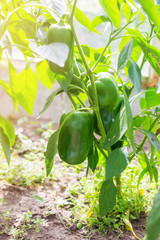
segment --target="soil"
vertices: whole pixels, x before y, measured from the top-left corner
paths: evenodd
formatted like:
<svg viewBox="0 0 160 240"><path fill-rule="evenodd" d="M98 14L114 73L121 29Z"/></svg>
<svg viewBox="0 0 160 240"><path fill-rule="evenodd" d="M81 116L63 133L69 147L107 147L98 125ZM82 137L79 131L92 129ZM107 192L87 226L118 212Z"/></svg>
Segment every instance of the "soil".
<svg viewBox="0 0 160 240"><path fill-rule="evenodd" d="M70 211L66 209L57 207L57 202L62 200L65 198L64 193L67 185L74 183L78 178L78 173L76 177L68 172L67 177L59 181L58 178L52 183L46 180L44 183L35 188L28 188L16 186L3 181L0 182L0 199L6 201L1 203L0 214L0 240L10 240L14 239L33 240L72 240L88 239L95 240L114 240L118 239L125 240L136 240L131 231L123 230L112 231L108 229L107 234L97 233L95 229L87 229L85 225L81 229L77 229L77 223L75 222L69 226L65 219L68 215L72 215ZM141 240L145 234L146 216L142 215L140 220L133 221L132 224L135 233ZM26 124L24 128L24 133L32 139L33 143L37 143L39 136L36 131L38 124ZM55 162L56 166L60 171L62 165L58 162ZM40 219L41 222L36 229L36 219ZM41 196L44 201L37 201L36 196ZM19 230L19 235L16 236L16 231L13 235L13 229ZM55 124L53 128L57 128L57 124ZM26 214L26 220L24 220L24 214ZM56 195L53 193L56 189ZM138 142L140 137L138 136ZM1 215L5 213L5 216Z"/></svg>
<svg viewBox="0 0 160 240"><path fill-rule="evenodd" d="M23 223L22 214L26 213L26 210L32 212L32 219L40 218L45 220L39 227L40 231L36 232L34 228L24 232L23 238L17 238L17 239L32 240L41 240L39 239L48 240L64 240L62 239L71 240L87 239L96 240L114 240L119 239L128 240L132 240L136 239L131 232L127 231L108 231L108 235L104 236L99 233L95 233L92 231L88 232L85 227L80 230L77 229L75 224L68 227L63 219L64 215L64 210L53 208L51 204L54 206L53 194L50 189L43 188L35 190L27 190L29 189L15 187L11 185L1 183L1 188L0 197L4 199L6 203L1 209L1 213L9 210L10 211L8 223L8 229L13 227L16 228L20 227ZM138 221L134 221L132 224L134 230L136 234L139 238L143 238L145 234L145 218L143 218ZM41 195L42 192L44 197L48 199L47 204L38 204L33 197L33 195ZM2 233L0 236L0 240L7 240L16 239L10 236L10 234ZM51 213L47 216L46 212L46 207ZM2 226L0 230L1 231L5 228Z"/></svg>

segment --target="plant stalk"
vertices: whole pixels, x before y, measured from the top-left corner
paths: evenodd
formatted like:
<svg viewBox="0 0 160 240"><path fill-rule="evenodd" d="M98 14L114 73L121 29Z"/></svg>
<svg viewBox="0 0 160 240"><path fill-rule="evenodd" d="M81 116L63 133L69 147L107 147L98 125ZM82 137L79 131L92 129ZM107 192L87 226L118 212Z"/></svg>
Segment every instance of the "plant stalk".
<svg viewBox="0 0 160 240"><path fill-rule="evenodd" d="M70 92L67 92L67 94L71 102L75 109L77 109L77 105L71 95Z"/></svg>
<svg viewBox="0 0 160 240"><path fill-rule="evenodd" d="M75 12L77 1L78 0L74 0L74 1L71 13L69 19L70 24L72 21L73 23L73 17Z"/></svg>
<svg viewBox="0 0 160 240"><path fill-rule="evenodd" d="M78 95L77 98L81 105L85 108L86 107L84 103L82 101Z"/></svg>
<svg viewBox="0 0 160 240"><path fill-rule="evenodd" d="M91 70L93 71L96 67L99 62L103 56L106 50L109 46L111 42L115 40L116 36L120 34L118 33L121 33L126 27L127 26L131 23L132 23L133 20L129 22L124 26L117 32L112 36L112 32L110 35L108 42L104 48L101 54L98 58Z"/></svg>
<svg viewBox="0 0 160 240"><path fill-rule="evenodd" d="M105 130L103 124L100 114L98 100L97 92L95 84L93 75L90 68L89 67L85 57L84 53L80 44L74 28L73 22L70 23L71 27L74 37L77 47L81 56L83 62L86 69L86 71L90 79L93 90L94 102L94 109L97 119L99 127L102 137L102 143L105 140L106 136Z"/></svg>
<svg viewBox="0 0 160 240"><path fill-rule="evenodd" d="M120 197L121 195L121 174L120 174L115 177L115 178L117 190L117 193Z"/></svg>
<svg viewBox="0 0 160 240"><path fill-rule="evenodd" d="M88 76L91 72L91 69L89 67L87 62L83 51L78 39L77 35L75 31L75 29L73 25L73 22L70 23L71 27L74 37L75 41L77 46L83 62L86 69Z"/></svg>
<svg viewBox="0 0 160 240"><path fill-rule="evenodd" d="M102 148L100 147L98 142L96 138L93 139L95 139L95 143L97 147L107 161L108 157L106 153L105 154L104 150L100 149Z"/></svg>

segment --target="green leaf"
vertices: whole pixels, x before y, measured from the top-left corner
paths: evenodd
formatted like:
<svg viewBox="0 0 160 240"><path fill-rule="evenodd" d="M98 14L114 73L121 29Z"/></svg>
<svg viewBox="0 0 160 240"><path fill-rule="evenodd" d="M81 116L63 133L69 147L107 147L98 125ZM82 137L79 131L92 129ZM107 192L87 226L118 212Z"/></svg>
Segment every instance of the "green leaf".
<svg viewBox="0 0 160 240"><path fill-rule="evenodd" d="M88 165L94 174L97 165L98 163L99 156L98 153L97 148L95 146L94 144L90 151L88 155Z"/></svg>
<svg viewBox="0 0 160 240"><path fill-rule="evenodd" d="M141 181L146 173L148 173L148 168L147 167L143 169L138 178L137 184L137 188L138 188Z"/></svg>
<svg viewBox="0 0 160 240"><path fill-rule="evenodd" d="M90 56L94 49L90 47L87 45L83 45L85 44L81 45L82 48L85 55L86 56L89 58L90 58Z"/></svg>
<svg viewBox="0 0 160 240"><path fill-rule="evenodd" d="M53 72L51 70L49 66L47 61L45 60L44 60L40 62L36 65L36 73L38 78L43 85L49 89L51 89L55 81L55 76Z"/></svg>
<svg viewBox="0 0 160 240"><path fill-rule="evenodd" d="M34 104L37 92L38 84L37 78L35 74L31 68L29 67L27 68L26 68L19 74L15 77L14 78L12 82L12 88L14 95L21 106L32 116Z"/></svg>
<svg viewBox="0 0 160 240"><path fill-rule="evenodd" d="M127 94L126 93L124 85L123 86L124 103L126 112L127 128L128 137L130 141L130 143L134 152L136 151L134 142L133 129L133 118L131 109Z"/></svg>
<svg viewBox="0 0 160 240"><path fill-rule="evenodd" d="M7 19L5 20L4 21L4 22L0 24L0 40L2 38L7 28L9 23Z"/></svg>
<svg viewBox="0 0 160 240"><path fill-rule="evenodd" d="M9 140L10 147L11 145L12 147L15 141L15 133L14 128L10 121L4 118L0 115L0 128L2 128L4 132L4 133L7 137Z"/></svg>
<svg viewBox="0 0 160 240"><path fill-rule="evenodd" d="M47 146L47 148L45 158L46 174L47 177L50 173L52 169L53 165L54 156L56 155L58 142L59 132L59 130L58 130L54 132L49 139Z"/></svg>
<svg viewBox="0 0 160 240"><path fill-rule="evenodd" d="M14 97L13 96L10 85L6 82L0 79L0 84L6 92L10 97Z"/></svg>
<svg viewBox="0 0 160 240"><path fill-rule="evenodd" d="M130 58L135 62L137 62L140 56L142 51L141 52L141 47L139 45L136 41L137 40L133 39L133 48L132 53ZM124 35L119 45L119 51L123 51L122 50L125 46L131 39L131 36Z"/></svg>
<svg viewBox="0 0 160 240"><path fill-rule="evenodd" d="M153 174L155 182L158 183L158 176L159 174L157 168L154 166L152 166Z"/></svg>
<svg viewBox="0 0 160 240"><path fill-rule="evenodd" d="M38 202L41 204L45 203L47 200L37 195L33 195L33 198Z"/></svg>
<svg viewBox="0 0 160 240"><path fill-rule="evenodd" d="M122 39L119 45L119 50L121 53L122 50L125 46L132 38L132 37L128 35L124 35L122 38Z"/></svg>
<svg viewBox="0 0 160 240"><path fill-rule="evenodd" d="M18 47L23 54L30 57L34 57L34 56L29 45L29 41L27 39L25 32L21 29L17 29L16 26L12 26L10 23L10 27L9 25L8 30L12 39L13 43L17 44L18 46Z"/></svg>
<svg viewBox="0 0 160 240"><path fill-rule="evenodd" d="M128 70L129 76L129 77L135 88L138 93L141 91L141 84L142 80L141 71L138 65L134 61L130 60L130 66Z"/></svg>
<svg viewBox="0 0 160 240"><path fill-rule="evenodd" d="M95 31L93 32L100 34L95 28L92 28L92 24L90 20L88 18L80 9L76 7L74 17L75 15L75 17L80 24L87 28L91 31Z"/></svg>
<svg viewBox="0 0 160 240"><path fill-rule="evenodd" d="M150 183L152 181L153 177L153 171L150 160L145 152L143 153L145 162L147 166L147 169L149 173L150 179Z"/></svg>
<svg viewBox="0 0 160 240"><path fill-rule="evenodd" d="M145 94L145 99L147 107L148 108L156 107L156 106L160 105L160 93L157 93L157 89L155 88L148 88ZM149 90L154 90L152 91Z"/></svg>
<svg viewBox="0 0 160 240"><path fill-rule="evenodd" d="M110 18L109 18L106 16L102 16L104 15L100 16L96 16L92 21L90 27L90 31L93 31L93 29L101 24L101 23L106 22L111 22Z"/></svg>
<svg viewBox="0 0 160 240"><path fill-rule="evenodd" d="M142 52L141 48L135 40L133 38L133 49L132 53L131 58L134 62L137 62L140 57L140 56Z"/></svg>
<svg viewBox="0 0 160 240"><path fill-rule="evenodd" d="M132 34L133 37L137 42L141 48L145 56L149 62L151 66L155 69L155 70L160 76L160 50L157 48L153 46L148 43L147 42L143 36L141 35L137 29L136 30L132 29L127 29L127 31L131 34Z"/></svg>
<svg viewBox="0 0 160 240"><path fill-rule="evenodd" d="M35 39L36 33L36 23L35 19L31 18L29 14L28 15L27 12L25 17L30 19L22 19L18 21L16 25L15 24L16 29L21 29L25 32L27 40L28 39Z"/></svg>
<svg viewBox="0 0 160 240"><path fill-rule="evenodd" d="M0 47L0 62L2 60L2 56L3 52L1 45Z"/></svg>
<svg viewBox="0 0 160 240"><path fill-rule="evenodd" d="M152 67L153 67L158 74L159 76L160 74L160 53L159 49L149 44L144 41L141 41L140 45L144 54Z"/></svg>
<svg viewBox="0 0 160 240"><path fill-rule="evenodd" d="M118 60L118 67L117 71L119 72L123 70L124 66L125 67L131 56L133 48L133 40L131 39L123 48L120 53Z"/></svg>
<svg viewBox="0 0 160 240"><path fill-rule="evenodd" d="M8 166L10 163L10 158L11 154L10 147L9 139L8 138L1 127L0 128L0 142L2 146L5 156L7 160Z"/></svg>
<svg viewBox="0 0 160 240"><path fill-rule="evenodd" d="M131 13L131 8L127 2L124 2L122 6L122 9L125 17L127 21L128 23L131 17L132 11Z"/></svg>
<svg viewBox="0 0 160 240"><path fill-rule="evenodd" d="M111 126L111 127L108 132L103 146L103 150L105 148L107 148L113 145L114 144L123 136L127 129L126 112L124 107L123 107L120 112L116 115L115 119Z"/></svg>
<svg viewBox="0 0 160 240"><path fill-rule="evenodd" d="M156 6L154 0L138 0L139 2L142 6L144 10L147 14L149 18L153 21L156 26L160 29L160 15L159 11L158 6L157 4Z"/></svg>
<svg viewBox="0 0 160 240"><path fill-rule="evenodd" d="M150 212L147 220L147 224L146 228L147 232L146 240L157 240L160 233L160 226L159 228L160 224L160 191L155 197L152 208Z"/></svg>
<svg viewBox="0 0 160 240"><path fill-rule="evenodd" d="M45 104L41 111L40 110L39 116L46 111L51 104L54 99L57 95L63 91L61 87L57 89L50 95L48 97L46 100Z"/></svg>
<svg viewBox="0 0 160 240"><path fill-rule="evenodd" d="M115 27L118 28L120 27L121 19L121 11L119 7L118 6L118 1L116 0L109 1L105 0L99 0L99 1L102 6L104 10L111 19Z"/></svg>
<svg viewBox="0 0 160 240"><path fill-rule="evenodd" d="M66 73L63 75L58 74L60 75L57 74L56 77L56 79L60 85L62 89L66 92L68 88L70 83L71 83L72 75L72 73L70 72Z"/></svg>
<svg viewBox="0 0 160 240"><path fill-rule="evenodd" d="M158 161L159 167L160 165L160 154L157 150L156 153L156 157Z"/></svg>
<svg viewBox="0 0 160 240"><path fill-rule="evenodd" d="M17 77L17 75L18 75L16 70L12 63L10 61L8 57L8 61L9 75L9 82L12 90L12 82L15 77Z"/></svg>
<svg viewBox="0 0 160 240"><path fill-rule="evenodd" d="M147 108L146 101L144 98L140 98L140 102L141 110L143 111Z"/></svg>
<svg viewBox="0 0 160 240"><path fill-rule="evenodd" d="M9 85L12 96L11 97L16 111L18 111L18 103L14 95L12 87L12 83L13 79L17 77L17 72L12 63L10 61L8 57L8 62L9 76Z"/></svg>
<svg viewBox="0 0 160 240"><path fill-rule="evenodd" d="M148 138L151 143L157 150L158 151L160 152L160 143L157 137L154 133L143 129L144 133L146 134Z"/></svg>
<svg viewBox="0 0 160 240"><path fill-rule="evenodd" d="M100 216L102 217L106 215L110 210L112 210L115 204L116 200L116 196L117 190L113 182L113 179L109 179L109 180L103 182L100 192L99 199L99 204Z"/></svg>
<svg viewBox="0 0 160 240"><path fill-rule="evenodd" d="M36 52L44 59L48 60L56 64L61 67L64 67L66 61L68 57L69 52L69 48L67 44L63 43L62 43L57 42L46 45L38 46Z"/></svg>
<svg viewBox="0 0 160 240"><path fill-rule="evenodd" d="M106 162L105 172L106 174L106 180L113 178L113 177L118 175L125 170L128 164L128 160L127 156L121 148L116 148L118 149L113 150L109 156Z"/></svg>

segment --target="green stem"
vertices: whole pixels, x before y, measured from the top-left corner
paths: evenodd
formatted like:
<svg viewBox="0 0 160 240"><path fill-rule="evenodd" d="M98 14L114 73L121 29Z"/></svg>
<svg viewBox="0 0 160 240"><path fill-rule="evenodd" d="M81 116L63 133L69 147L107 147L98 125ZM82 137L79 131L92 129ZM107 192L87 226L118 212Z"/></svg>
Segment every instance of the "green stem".
<svg viewBox="0 0 160 240"><path fill-rule="evenodd" d="M102 142L104 142L106 138L106 134L103 123L101 117L99 107L98 101L98 97L96 88L94 78L92 73L89 74L91 75L89 75L93 91L94 105L94 109L97 119L99 128L102 138Z"/></svg>
<svg viewBox="0 0 160 240"><path fill-rule="evenodd" d="M51 8L48 7L41 4L30 4L26 3L22 5L23 6L18 7L15 9L6 17L4 22L3 23L4 25L6 21L7 22L13 14L24 8L29 7L33 7L31 6L39 8L46 9L53 12L60 18L59 14Z"/></svg>
<svg viewBox="0 0 160 240"><path fill-rule="evenodd" d="M88 98L89 102L92 102L92 100L89 94L88 93L87 89L82 79L82 86L85 91L86 94Z"/></svg>
<svg viewBox="0 0 160 240"><path fill-rule="evenodd" d="M111 34L108 42L104 48L102 52L93 66L91 70L93 71L96 67L99 62L103 56L106 50L110 44L111 42Z"/></svg>
<svg viewBox="0 0 160 240"><path fill-rule="evenodd" d="M83 107L86 107L84 103L82 101L78 95L77 98L80 103Z"/></svg>
<svg viewBox="0 0 160 240"><path fill-rule="evenodd" d="M95 142L97 147L107 161L108 157L106 153L105 154L104 150L100 149L102 148L100 147L98 142L96 138L95 137Z"/></svg>
<svg viewBox="0 0 160 240"><path fill-rule="evenodd" d="M12 0L13 6L15 10L16 8L14 1L15 0ZM18 17L21 19L22 19L19 13L17 12Z"/></svg>
<svg viewBox="0 0 160 240"><path fill-rule="evenodd" d="M98 100L97 92L95 84L93 75L90 68L89 67L85 57L84 53L80 44L74 28L73 22L70 23L71 27L74 37L77 47L81 56L83 62L86 69L86 71L90 79L93 90L94 104L94 109L97 119L99 127L102 137L102 141L104 141L106 137L106 135L102 120L100 114Z"/></svg>
<svg viewBox="0 0 160 240"><path fill-rule="evenodd" d="M115 178L117 190L117 193L120 197L121 195L121 174L120 174L115 177Z"/></svg>
<svg viewBox="0 0 160 240"><path fill-rule="evenodd" d="M72 21L71 24L70 22L71 27L74 37L76 44L80 54L85 67L88 75L90 75L91 71L91 69L89 67L85 57L84 53L80 44L76 33L75 30L73 23Z"/></svg>
<svg viewBox="0 0 160 240"><path fill-rule="evenodd" d="M77 1L78 0L74 0L74 1L71 13L69 18L69 22L72 23L73 21L73 17L75 12Z"/></svg>
<svg viewBox="0 0 160 240"><path fill-rule="evenodd" d="M76 110L77 106L77 105L69 92L67 92L67 94L69 98L72 103L72 104Z"/></svg>
<svg viewBox="0 0 160 240"><path fill-rule="evenodd" d="M4 47L1 49L0 48L0 52L8 48L12 47L16 46L14 47L19 47L20 49L20 47L29 51L33 53L38 57L38 54L31 49L22 45L16 44L12 44L8 45Z"/></svg>
<svg viewBox="0 0 160 240"><path fill-rule="evenodd" d="M78 81L81 83L82 87L86 94L90 102L92 102L92 100L88 93L87 89L82 79L76 75L74 73L73 75L76 79Z"/></svg>
<svg viewBox="0 0 160 240"><path fill-rule="evenodd" d="M132 154L129 158L129 162L131 162L131 161L135 156L136 155L140 152L145 143L147 139L147 136L145 136L140 145L139 146L139 147L136 152L137 153ZM150 132L154 126L159 119L160 119L160 115L158 115L151 125L149 129Z"/></svg>
<svg viewBox="0 0 160 240"><path fill-rule="evenodd" d="M68 10L70 13L71 7L71 1L70 0L66 1L68 2Z"/></svg>
<svg viewBox="0 0 160 240"><path fill-rule="evenodd" d="M144 54L140 67L140 69L141 71L147 59L145 55ZM150 23L151 25L150 38L148 42L149 43L150 43L153 32L154 28L154 25Z"/></svg>
<svg viewBox="0 0 160 240"><path fill-rule="evenodd" d="M120 34L118 33L121 33L129 24L133 22L133 20L129 22L125 25L118 31L112 36L112 32L110 35L108 42L104 48L101 54L98 58L91 70L92 72L94 70L99 62L103 56L106 50L109 46L111 42L115 40L116 36Z"/></svg>
<svg viewBox="0 0 160 240"><path fill-rule="evenodd" d="M79 77L75 74L73 74L73 76L80 84L82 82L80 77Z"/></svg>

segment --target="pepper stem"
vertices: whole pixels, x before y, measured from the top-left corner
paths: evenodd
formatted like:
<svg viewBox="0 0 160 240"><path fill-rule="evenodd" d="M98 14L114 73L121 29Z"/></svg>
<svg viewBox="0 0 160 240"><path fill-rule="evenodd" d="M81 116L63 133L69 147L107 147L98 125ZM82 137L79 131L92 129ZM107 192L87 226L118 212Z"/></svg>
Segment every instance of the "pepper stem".
<svg viewBox="0 0 160 240"><path fill-rule="evenodd" d="M71 95L70 92L67 92L67 94L74 108L77 109L77 105Z"/></svg>
<svg viewBox="0 0 160 240"><path fill-rule="evenodd" d="M117 190L117 193L120 197L121 195L121 174L120 174L115 177L115 178Z"/></svg>

